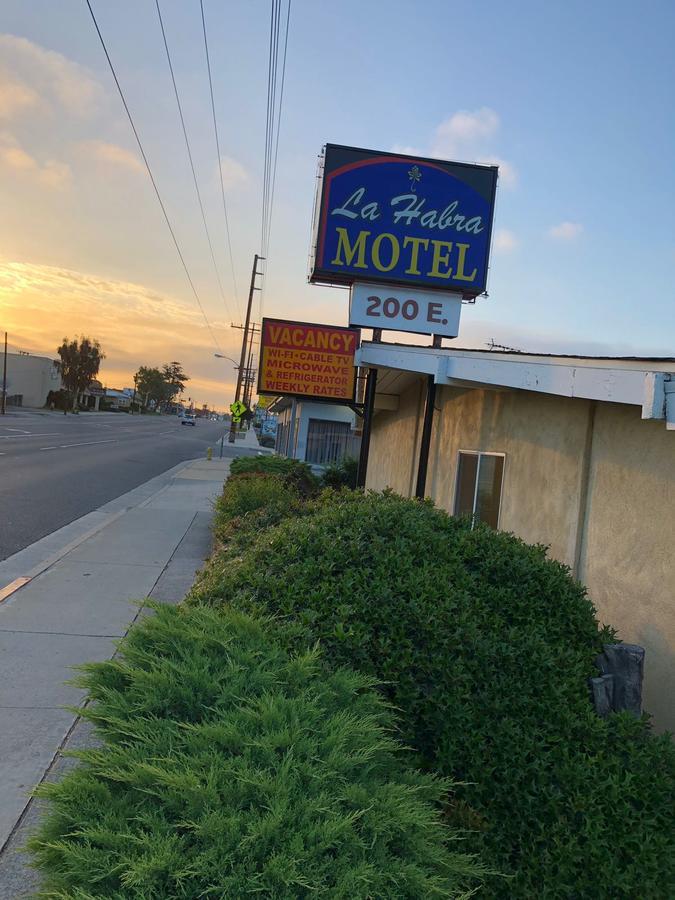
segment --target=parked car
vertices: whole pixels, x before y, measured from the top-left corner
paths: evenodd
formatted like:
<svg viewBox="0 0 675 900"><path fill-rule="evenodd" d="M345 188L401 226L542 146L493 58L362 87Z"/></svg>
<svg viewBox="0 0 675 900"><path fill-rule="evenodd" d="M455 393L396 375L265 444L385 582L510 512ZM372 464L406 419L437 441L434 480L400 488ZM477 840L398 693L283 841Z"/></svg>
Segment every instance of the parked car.
<svg viewBox="0 0 675 900"><path fill-rule="evenodd" d="M190 425L195 426L196 422L196 416L191 413L184 413L182 420L182 425Z"/></svg>

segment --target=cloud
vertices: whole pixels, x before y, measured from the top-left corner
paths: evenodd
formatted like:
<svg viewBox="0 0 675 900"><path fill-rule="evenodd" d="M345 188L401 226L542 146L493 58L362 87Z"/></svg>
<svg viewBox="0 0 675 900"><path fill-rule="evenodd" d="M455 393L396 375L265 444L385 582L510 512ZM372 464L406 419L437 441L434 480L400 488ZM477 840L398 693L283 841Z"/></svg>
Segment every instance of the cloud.
<svg viewBox="0 0 675 900"><path fill-rule="evenodd" d="M101 85L86 68L55 51L49 50L25 38L9 34L0 34L0 57L2 64L0 75L0 97L6 96L10 115L39 102L50 108L56 107L74 116L87 116L94 111L103 93Z"/></svg>
<svg viewBox="0 0 675 900"><path fill-rule="evenodd" d="M38 184L53 189L63 189L69 185L72 177L71 169L67 164L54 160L48 160L42 163L30 154L10 135L6 133L0 136L0 166L14 173L20 173L31 179Z"/></svg>
<svg viewBox="0 0 675 900"><path fill-rule="evenodd" d="M496 231L494 239L494 250L505 253L513 252L519 245L519 241L514 233L506 229L501 229Z"/></svg>
<svg viewBox="0 0 675 900"><path fill-rule="evenodd" d="M486 165L497 165L499 168L499 181L501 185L512 190L517 185L518 177L515 167L510 163L497 156L479 157L476 162Z"/></svg>
<svg viewBox="0 0 675 900"><path fill-rule="evenodd" d="M0 260L0 307L3 311L3 323L13 343L47 356L52 356L64 335L84 334L100 340L106 355L100 379L112 387L122 387L132 384L132 376L140 365L156 366L173 359L180 360L191 377L187 393L200 402L213 403L223 410L230 401L234 385L234 369L224 361L215 359L212 340L199 310L186 293L185 302L141 284L105 278L67 268ZM231 329L228 322L210 313L207 305L207 312L224 354L237 358L236 342L241 340L240 332Z"/></svg>
<svg viewBox="0 0 675 900"><path fill-rule="evenodd" d="M577 238L583 232L584 228L582 224L568 221L564 221L549 228L548 235L555 240L564 241L571 241Z"/></svg>
<svg viewBox="0 0 675 900"><path fill-rule="evenodd" d="M127 149L118 145L100 140L89 140L78 143L78 148L86 157L104 165L118 166L134 172L143 173L144 167L138 155Z"/></svg>
<svg viewBox="0 0 675 900"><path fill-rule="evenodd" d="M36 91L24 83L13 78L7 73L0 70L0 118L10 119L23 110L35 107L39 104L40 98Z"/></svg>
<svg viewBox="0 0 675 900"><path fill-rule="evenodd" d="M228 190L241 186L250 179L245 167L232 158L225 156L221 156L220 162L224 188Z"/></svg>
<svg viewBox="0 0 675 900"><path fill-rule="evenodd" d="M464 110L458 111L442 122L434 131L428 148L424 149L402 144L395 144L391 152L463 161L472 161L487 165L498 165L500 184L507 189L512 189L516 186L518 178L515 166L502 158L491 153L489 145L496 137L500 128L500 118L495 111L487 107L483 107L472 112Z"/></svg>
<svg viewBox="0 0 675 900"><path fill-rule="evenodd" d="M415 156L419 157L428 155L428 152L420 148L406 145L396 144L392 147L392 153Z"/></svg>
<svg viewBox="0 0 675 900"><path fill-rule="evenodd" d="M435 156L447 156L452 157L463 153L468 149L494 136L498 131L500 124L499 117L495 111L486 106L473 112L465 111L458 111L439 125L436 129L431 153Z"/></svg>

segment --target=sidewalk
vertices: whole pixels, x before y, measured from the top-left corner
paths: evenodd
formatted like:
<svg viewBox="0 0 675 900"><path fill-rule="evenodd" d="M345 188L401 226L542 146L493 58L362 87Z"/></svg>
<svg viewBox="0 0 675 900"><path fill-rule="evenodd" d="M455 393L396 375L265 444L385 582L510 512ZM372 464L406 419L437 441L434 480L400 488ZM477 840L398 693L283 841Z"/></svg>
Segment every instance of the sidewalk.
<svg viewBox="0 0 675 900"><path fill-rule="evenodd" d="M134 601L149 596L162 601L177 602L183 598L211 549L210 526L213 499L218 495L229 468L230 459L187 461L0 563L0 616L0 898L22 896L30 881L20 849L24 843L31 789L45 778L66 738L75 730L76 717L62 707L81 703L84 692L63 683L73 676L71 667L83 662L111 658L117 642L140 612Z"/></svg>
<svg viewBox="0 0 675 900"><path fill-rule="evenodd" d="M247 431L237 433L235 442L238 446L250 449L260 449L262 453L271 453L272 451L265 448L261 448L254 428L250 427Z"/></svg>

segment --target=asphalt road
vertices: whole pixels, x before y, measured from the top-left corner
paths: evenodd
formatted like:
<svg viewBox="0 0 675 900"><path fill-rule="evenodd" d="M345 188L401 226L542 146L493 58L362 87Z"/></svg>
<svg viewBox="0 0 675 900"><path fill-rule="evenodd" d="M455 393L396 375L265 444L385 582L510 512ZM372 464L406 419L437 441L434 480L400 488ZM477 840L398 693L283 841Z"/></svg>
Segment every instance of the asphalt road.
<svg viewBox="0 0 675 900"><path fill-rule="evenodd" d="M184 425L174 416L132 416L122 413L83 413L78 415L13 411L0 419L0 561L57 529L183 461L204 456L209 445L219 452L219 441L224 432L224 423L200 421L193 427ZM226 437L224 453L230 457L248 452L239 447L228 446Z"/></svg>

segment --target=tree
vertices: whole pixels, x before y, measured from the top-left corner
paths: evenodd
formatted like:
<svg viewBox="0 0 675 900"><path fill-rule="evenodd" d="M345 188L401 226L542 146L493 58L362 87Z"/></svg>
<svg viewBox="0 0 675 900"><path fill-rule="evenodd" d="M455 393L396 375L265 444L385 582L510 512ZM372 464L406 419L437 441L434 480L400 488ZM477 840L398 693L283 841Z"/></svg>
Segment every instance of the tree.
<svg viewBox="0 0 675 900"><path fill-rule="evenodd" d="M86 337L70 339L64 337L62 344L57 350L60 360L59 367L63 384L71 397L73 409L76 408L78 395L87 389L98 373L101 362L105 357L99 342Z"/></svg>
<svg viewBox="0 0 675 900"><path fill-rule="evenodd" d="M151 367L141 366L135 376L136 388L138 394L143 400L143 406L147 406L148 400L153 400L157 406L160 406L168 401L169 397L169 386L163 373L160 369Z"/></svg>
<svg viewBox="0 0 675 900"><path fill-rule="evenodd" d="M186 382L191 380L184 371L179 361L173 361L162 366L162 374L169 388L169 394L168 401L173 401L183 393Z"/></svg>

